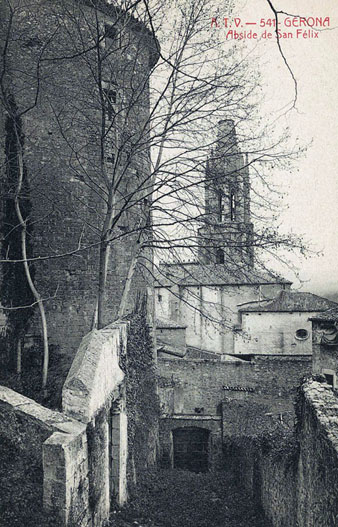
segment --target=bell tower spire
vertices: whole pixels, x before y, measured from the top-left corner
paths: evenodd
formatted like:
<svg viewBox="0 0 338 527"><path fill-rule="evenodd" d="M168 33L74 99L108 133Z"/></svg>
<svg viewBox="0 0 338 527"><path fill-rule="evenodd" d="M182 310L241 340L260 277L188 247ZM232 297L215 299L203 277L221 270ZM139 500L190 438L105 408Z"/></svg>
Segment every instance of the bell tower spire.
<svg viewBox="0 0 338 527"><path fill-rule="evenodd" d="M217 139L215 148L211 150L206 166L205 189L205 225L199 229L199 253L200 261L205 264L219 263L224 264L238 263L251 267L253 263L253 250L252 246L253 226L250 220L250 186L248 162L248 156L241 153L233 120L223 120L219 122Z"/></svg>

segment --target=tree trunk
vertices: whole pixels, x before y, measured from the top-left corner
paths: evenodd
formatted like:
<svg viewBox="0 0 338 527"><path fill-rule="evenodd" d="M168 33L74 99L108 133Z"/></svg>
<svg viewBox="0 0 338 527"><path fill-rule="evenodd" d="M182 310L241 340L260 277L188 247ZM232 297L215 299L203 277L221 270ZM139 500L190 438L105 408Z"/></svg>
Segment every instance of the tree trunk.
<svg viewBox="0 0 338 527"><path fill-rule="evenodd" d="M39 308L42 328L43 344L44 351L43 352L42 388L45 389L47 384L49 357L48 336L47 323L45 311L42 299L35 286L31 275L27 259L27 247L26 243L27 229L27 225L26 221L23 217L21 211L19 198L23 182L24 170L22 146L20 140L20 136L17 129L17 125L14 121L14 125L17 142L18 154L18 165L19 167L18 182L14 201L15 205L15 208L21 228L21 248L24 267L28 284ZM16 120L14 116L12 120Z"/></svg>
<svg viewBox="0 0 338 527"><path fill-rule="evenodd" d="M105 295L107 278L107 274L109 258L110 250L109 243L105 239L102 240L100 245L99 266L99 284L98 288L97 311L97 328L100 329L104 326L104 317L105 299Z"/></svg>
<svg viewBox="0 0 338 527"><path fill-rule="evenodd" d="M17 353L16 372L19 378L21 378L22 368L22 340L20 336L17 341L17 345L16 349Z"/></svg>
<svg viewBox="0 0 338 527"><path fill-rule="evenodd" d="M126 279L122 296L119 307L118 316L119 319L121 319L125 316L126 312L127 303L129 296L132 280L137 264L138 260L141 250L139 250L135 256L133 258L131 263L129 267L128 274Z"/></svg>

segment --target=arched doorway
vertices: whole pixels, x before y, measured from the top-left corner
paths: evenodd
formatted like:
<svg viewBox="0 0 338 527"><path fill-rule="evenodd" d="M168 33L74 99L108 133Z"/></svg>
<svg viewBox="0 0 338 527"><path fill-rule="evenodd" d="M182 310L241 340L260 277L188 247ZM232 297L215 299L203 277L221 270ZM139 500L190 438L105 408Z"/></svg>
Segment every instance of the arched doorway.
<svg viewBox="0 0 338 527"><path fill-rule="evenodd" d="M208 458L209 430L195 427L188 427L173 430L174 468L176 468L198 472L206 472L208 469Z"/></svg>

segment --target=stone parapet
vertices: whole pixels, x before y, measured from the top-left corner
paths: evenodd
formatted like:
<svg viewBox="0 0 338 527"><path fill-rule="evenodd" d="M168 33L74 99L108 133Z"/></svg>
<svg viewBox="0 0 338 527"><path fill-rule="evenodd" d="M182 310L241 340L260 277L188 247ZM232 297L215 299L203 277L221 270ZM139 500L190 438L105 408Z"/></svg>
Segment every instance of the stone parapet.
<svg viewBox="0 0 338 527"><path fill-rule="evenodd" d="M48 515L48 524L57 527L100 527L109 517L111 504L114 499L121 505L126 501L127 439L127 417L125 413L123 373L119 366L119 358L126 353L128 323L118 322L98 331L93 331L84 338L77 353L63 389L63 413L50 410L6 387L0 386L0 453L6 457L6 453L15 451L10 467L19 475L23 494L28 486L26 505L31 506L33 488L34 507L39 514L43 512ZM23 514L13 506L13 515ZM26 460L29 467L29 475L22 460Z"/></svg>
<svg viewBox="0 0 338 527"><path fill-rule="evenodd" d="M88 423L114 394L118 396L120 386L125 376L119 365L119 358L120 352L124 353L127 336L127 323L122 323L118 325L112 325L98 331L94 330L84 337L71 367L62 391L62 404L64 413L84 423Z"/></svg>

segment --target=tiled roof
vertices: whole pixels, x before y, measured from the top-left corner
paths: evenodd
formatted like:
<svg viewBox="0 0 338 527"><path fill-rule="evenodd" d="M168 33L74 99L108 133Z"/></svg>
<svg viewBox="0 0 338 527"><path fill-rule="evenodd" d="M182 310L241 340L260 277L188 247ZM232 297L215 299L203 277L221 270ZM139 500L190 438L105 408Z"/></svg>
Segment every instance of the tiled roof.
<svg viewBox="0 0 338 527"><path fill-rule="evenodd" d="M271 273L258 271L253 269L247 269L235 267L230 271L228 265L216 264L209 264L207 265L191 263L183 264L161 264L155 276L155 287L167 287L175 285L225 285L262 284L291 284L291 282Z"/></svg>
<svg viewBox="0 0 338 527"><path fill-rule="evenodd" d="M338 304L334 304L336 305L327 310L317 315L310 318L310 320L334 322L338 321Z"/></svg>
<svg viewBox="0 0 338 527"><path fill-rule="evenodd" d="M242 306L239 311L244 312L292 312L296 311L301 312L315 312L324 311L335 306L338 310L338 304L325 298L306 292L287 291L283 290L275 299L258 302L253 302L247 305Z"/></svg>

